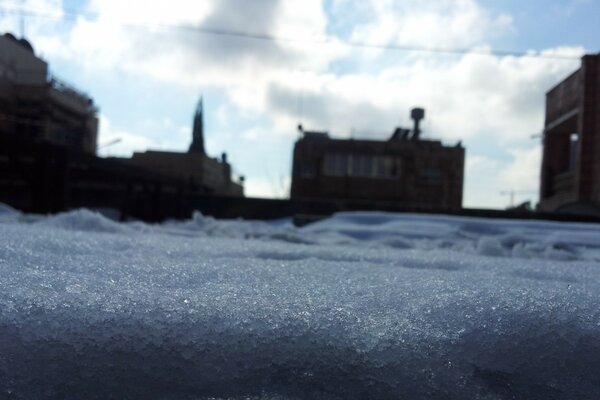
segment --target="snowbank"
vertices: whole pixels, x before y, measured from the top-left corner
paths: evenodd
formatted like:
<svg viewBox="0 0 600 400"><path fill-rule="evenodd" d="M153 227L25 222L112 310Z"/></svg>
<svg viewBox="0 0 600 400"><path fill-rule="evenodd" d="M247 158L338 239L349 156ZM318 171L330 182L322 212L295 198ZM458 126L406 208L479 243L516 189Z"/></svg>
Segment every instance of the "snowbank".
<svg viewBox="0 0 600 400"><path fill-rule="evenodd" d="M9 206L5 204L1 203L0 204L0 223L4 222L8 222L17 221L21 215L20 212Z"/></svg>
<svg viewBox="0 0 600 400"><path fill-rule="evenodd" d="M139 223L119 224L84 209L28 223L14 218L0 223L0 399L104 399L109 398L154 399L252 398L497 399L592 399L600 397L600 229L598 225L486 220L482 219L376 213L346 213L298 230L287 221L265 222L219 221L196 214L191 221L151 225Z"/></svg>

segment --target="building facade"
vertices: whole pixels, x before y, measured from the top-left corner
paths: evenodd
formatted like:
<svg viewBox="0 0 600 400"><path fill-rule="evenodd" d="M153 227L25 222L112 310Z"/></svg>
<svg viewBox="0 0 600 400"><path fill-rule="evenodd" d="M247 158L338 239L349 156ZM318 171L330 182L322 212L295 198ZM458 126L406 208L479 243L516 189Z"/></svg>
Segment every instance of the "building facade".
<svg viewBox="0 0 600 400"><path fill-rule="evenodd" d="M581 61L581 67L549 91L546 95L545 125L543 137L543 150L539 210L544 211L552 211L600 215L600 55L585 55Z"/></svg>
<svg viewBox="0 0 600 400"><path fill-rule="evenodd" d="M34 140L46 141L67 146L88 153L95 154L98 126L97 109L90 98L76 89L49 74L47 63L35 55L33 48L25 39L18 39L8 33L0 36L0 134L13 135Z"/></svg>
<svg viewBox="0 0 600 400"><path fill-rule="evenodd" d="M462 196L465 150L460 143L451 147L443 145L440 141L420 139L419 121L424 115L423 109L415 109L412 114L416 124L411 134L409 130L397 128L388 141L342 139L333 139L325 132L303 132L303 136L297 141L294 148L291 195L291 199L302 199L348 201L366 201L372 203L391 203L409 208L422 209L460 209L462 205Z"/></svg>
<svg viewBox="0 0 600 400"><path fill-rule="evenodd" d="M243 187L242 182L235 182L232 178L232 170L225 153L218 159L211 158L205 153L203 135L203 103L201 98L194 115L192 134L192 142L188 152L184 153L152 150L134 153L131 159L126 160L127 163L153 171L169 177L173 177L187 182L194 191L205 194L235 197L243 197Z"/></svg>

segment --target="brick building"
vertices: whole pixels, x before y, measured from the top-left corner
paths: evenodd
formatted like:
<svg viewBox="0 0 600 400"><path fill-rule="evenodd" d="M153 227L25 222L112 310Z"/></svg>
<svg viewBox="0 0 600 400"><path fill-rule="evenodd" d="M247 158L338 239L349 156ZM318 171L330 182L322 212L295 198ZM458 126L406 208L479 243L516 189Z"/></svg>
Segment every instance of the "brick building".
<svg viewBox="0 0 600 400"><path fill-rule="evenodd" d="M21 138L49 142L62 145L88 153L95 154L98 127L97 110L90 98L64 82L49 74L47 62L36 56L28 40L15 38L11 33L0 36L0 135L15 135Z"/></svg>
<svg viewBox="0 0 600 400"><path fill-rule="evenodd" d="M546 108L539 210L544 211L552 211L600 215L600 55L585 55L581 61L581 67L549 91L546 95Z"/></svg>
<svg viewBox="0 0 600 400"><path fill-rule="evenodd" d="M460 143L455 146L449 147L436 140L424 140L420 138L419 120L424 117L423 109L413 109L412 116L416 123L412 133L406 129L397 128L388 141L342 139L333 139L325 132L303 132L303 137L297 141L294 148L291 195L291 199L314 199L344 201L367 201L371 203L392 203L410 208L427 209L459 209L462 205L462 196L465 150Z"/></svg>

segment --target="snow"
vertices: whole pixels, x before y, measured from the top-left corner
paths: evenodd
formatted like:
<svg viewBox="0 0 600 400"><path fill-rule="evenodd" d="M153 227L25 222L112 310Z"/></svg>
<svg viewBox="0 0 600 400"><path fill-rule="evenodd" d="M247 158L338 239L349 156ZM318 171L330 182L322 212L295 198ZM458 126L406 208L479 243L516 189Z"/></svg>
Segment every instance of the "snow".
<svg viewBox="0 0 600 400"><path fill-rule="evenodd" d="M191 220L154 225L138 222L118 223L86 209L45 217L23 215L5 206L0 207L0 398L15 399L313 399L574 399L600 398L600 225L501 220L390 213L344 213L302 228L295 228L290 221L221 221L195 214Z"/></svg>
<svg viewBox="0 0 600 400"><path fill-rule="evenodd" d="M9 206L2 203L0 203L0 223L3 222L7 222L14 221L18 219L20 215L20 212Z"/></svg>

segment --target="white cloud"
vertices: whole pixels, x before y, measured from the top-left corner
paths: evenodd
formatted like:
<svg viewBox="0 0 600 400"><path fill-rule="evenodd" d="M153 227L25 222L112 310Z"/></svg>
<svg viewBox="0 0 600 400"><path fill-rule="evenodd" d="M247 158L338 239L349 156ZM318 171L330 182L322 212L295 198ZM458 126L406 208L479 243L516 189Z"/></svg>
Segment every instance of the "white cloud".
<svg viewBox="0 0 600 400"><path fill-rule="evenodd" d="M278 121L280 127L287 126L291 128L301 113L306 125L347 132L354 128L365 131L381 131L380 138L387 136L399 121L405 121L411 107L419 105L427 109L426 121L430 122L430 131L428 135L452 141L477 137L506 145L526 139L532 134L540 131L543 123L543 108L544 94L552 85L578 66L578 61L541 59L508 56L503 57L466 54L453 63L426 61L390 67L376 74L352 74L338 75L308 72L301 78L273 83L267 94L267 109ZM582 53L582 48L560 49L565 54ZM298 112L300 101L303 105L302 112Z"/></svg>
<svg viewBox="0 0 600 400"><path fill-rule="evenodd" d="M286 198L289 194L289 177L279 181L263 177L261 178L254 177L246 178L244 185L244 193L247 197L268 198Z"/></svg>
<svg viewBox="0 0 600 400"><path fill-rule="evenodd" d="M240 137L243 139L250 141L256 141L260 139L261 134L261 130L255 127L246 130L241 133Z"/></svg>
<svg viewBox="0 0 600 400"><path fill-rule="evenodd" d="M87 13L96 16L99 21L105 21L109 23L132 25L141 24L158 30L162 26L166 25L187 24L191 24L198 23L212 12L217 4L213 1L177 0L145 2L142 6L139 1L107 0L91 0L88 4L86 9Z"/></svg>
<svg viewBox="0 0 600 400"><path fill-rule="evenodd" d="M517 199L530 199L537 200L540 182L541 156L541 146L538 145L530 148L518 148L510 151L512 158L511 164L501 170L499 174L499 178L506 190L514 191L518 197Z"/></svg>
<svg viewBox="0 0 600 400"><path fill-rule="evenodd" d="M470 55L451 57L432 55L402 58L393 66L380 66L379 71L334 73L328 67L332 61L350 54L339 46L316 46L303 42L271 42L169 29L165 26L196 25L309 40L333 37L327 33L328 22L321 0L302 1L258 0L250 6L245 2L237 0L195 2L186 0L150 2L141 7L132 0L93 0L87 9L96 18L80 17L65 39L63 48L57 50L56 43L45 43L45 50L60 56L70 51L74 61L82 63L86 68L103 73L114 73L120 69L146 76L152 80L173 82L183 86L211 86L225 90L229 100L243 113L266 115L274 124L274 130L292 135L299 120L310 126L341 132L380 132L380 138L388 135L399 122L407 121L408 109L419 104L427 109L427 134L454 141L478 136L492 138L502 144L511 143L541 130L544 92L561 77L576 67L576 61ZM411 41L427 41L436 47L450 40L453 47L479 44L512 27L509 16L493 15L473 0L392 1L388 0L370 0L371 18L357 24L352 34L354 38L377 43ZM578 54L584 51L579 48L559 48L545 52ZM352 51L353 56L359 60L365 56L361 51Z"/></svg>
<svg viewBox="0 0 600 400"><path fill-rule="evenodd" d="M166 80L185 85L222 85L232 88L241 83L262 82L272 75L300 64L313 68L325 67L332 57L332 46L325 52L316 50L304 41L327 39L326 28L327 21L320 0L293 2L277 0L256 0L251 3L237 0L209 0L201 2L184 0L147 2L141 8L139 2L131 0L109 1L92 0L87 8L86 13L78 18L73 28L63 40L64 49L48 48L48 50L63 55L66 50L89 69L120 69L142 73L156 79ZM227 31L266 35L300 40L277 42L219 34Z"/></svg>
<svg viewBox="0 0 600 400"><path fill-rule="evenodd" d="M507 208L513 200L515 205L527 200L531 201L533 207L538 200L539 178L541 163L541 147L537 144L532 147L516 148L509 151L510 156L507 160L481 156L472 156L467 158L466 168L465 194L463 203L465 207L484 208Z"/></svg>
<svg viewBox="0 0 600 400"><path fill-rule="evenodd" d="M467 148L467 154L465 170L465 177L463 195L463 206L469 208L500 208L504 206L504 203L500 196L500 192L503 188L501 183L496 180L497 174L501 167L501 163L497 160L482 156L469 156L469 152Z"/></svg>
<svg viewBox="0 0 600 400"><path fill-rule="evenodd" d="M446 48L468 47L484 43L491 37L504 33L512 29L512 18L506 14L493 15L473 0L429 0L425 2L417 0L406 0L402 1L388 0L369 0L374 17L366 23L358 24L352 34L353 40L370 43L388 43L404 45Z"/></svg>

